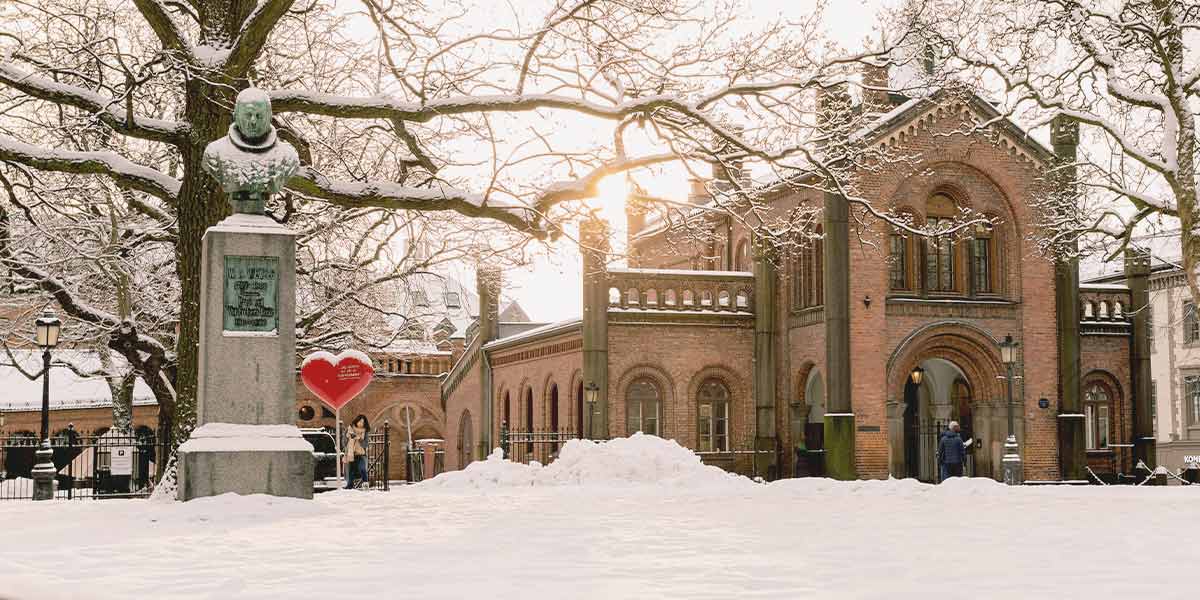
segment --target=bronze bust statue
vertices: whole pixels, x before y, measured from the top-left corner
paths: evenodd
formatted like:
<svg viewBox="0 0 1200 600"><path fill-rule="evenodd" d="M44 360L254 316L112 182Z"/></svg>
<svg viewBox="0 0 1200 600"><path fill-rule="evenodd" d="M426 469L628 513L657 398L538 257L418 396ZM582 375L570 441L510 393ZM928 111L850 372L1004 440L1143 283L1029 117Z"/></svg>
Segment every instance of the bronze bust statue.
<svg viewBox="0 0 1200 600"><path fill-rule="evenodd" d="M271 109L269 96L262 90L248 87L237 95L233 121L227 135L209 144L204 151L203 168L216 179L227 194L235 213L263 214L267 197L280 190L299 167L298 155L290 144L278 140L275 129L271 123Z"/></svg>

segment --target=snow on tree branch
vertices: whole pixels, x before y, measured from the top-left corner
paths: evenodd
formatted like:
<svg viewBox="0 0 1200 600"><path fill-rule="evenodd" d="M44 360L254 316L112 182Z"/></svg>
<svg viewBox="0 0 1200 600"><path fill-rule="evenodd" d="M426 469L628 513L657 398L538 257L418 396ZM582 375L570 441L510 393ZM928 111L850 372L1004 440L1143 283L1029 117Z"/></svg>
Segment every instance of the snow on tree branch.
<svg viewBox="0 0 1200 600"><path fill-rule="evenodd" d="M0 161L11 161L42 170L69 173L106 175L121 185L153 195L169 202L174 202L180 192L180 182L158 171L133 162L112 152L97 152L48 149L0 137Z"/></svg>
<svg viewBox="0 0 1200 600"><path fill-rule="evenodd" d="M183 53L185 57L191 57L193 53L191 46L183 32L166 7L158 0L133 0L134 4L158 37L165 49Z"/></svg>
<svg viewBox="0 0 1200 600"><path fill-rule="evenodd" d="M76 107L94 114L104 123L116 131L138 138L176 144L182 136L186 136L190 129L187 124L133 115L123 109L121 100L107 98L91 90L58 82L23 70L11 63L0 63L0 82L36 98L59 104Z"/></svg>
<svg viewBox="0 0 1200 600"><path fill-rule="evenodd" d="M236 78L244 75L262 51L263 46L281 17L291 8L296 0L259 0L258 4L244 22L234 42L224 66L225 73Z"/></svg>

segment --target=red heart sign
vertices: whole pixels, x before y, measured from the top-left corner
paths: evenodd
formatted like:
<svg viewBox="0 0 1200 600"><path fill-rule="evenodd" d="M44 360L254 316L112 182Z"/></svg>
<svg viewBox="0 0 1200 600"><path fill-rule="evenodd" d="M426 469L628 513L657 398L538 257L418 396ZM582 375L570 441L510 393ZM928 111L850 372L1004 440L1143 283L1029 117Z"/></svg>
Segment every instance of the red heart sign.
<svg viewBox="0 0 1200 600"><path fill-rule="evenodd" d="M306 357L301 366L301 378L306 388L336 411L346 404L364 390L373 378L373 368L370 358L364 353L352 350L347 350L336 356L328 352L318 351Z"/></svg>

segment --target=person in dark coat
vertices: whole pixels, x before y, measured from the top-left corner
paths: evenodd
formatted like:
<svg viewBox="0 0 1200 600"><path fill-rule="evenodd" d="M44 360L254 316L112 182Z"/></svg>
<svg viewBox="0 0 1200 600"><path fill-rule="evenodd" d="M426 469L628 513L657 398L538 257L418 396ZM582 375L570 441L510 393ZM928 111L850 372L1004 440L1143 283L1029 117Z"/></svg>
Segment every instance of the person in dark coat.
<svg viewBox="0 0 1200 600"><path fill-rule="evenodd" d="M946 431L942 433L939 440L938 453L942 481L952 477L959 477L963 475L963 464L965 460L966 452L965 444L960 435L960 425L955 421L951 421Z"/></svg>

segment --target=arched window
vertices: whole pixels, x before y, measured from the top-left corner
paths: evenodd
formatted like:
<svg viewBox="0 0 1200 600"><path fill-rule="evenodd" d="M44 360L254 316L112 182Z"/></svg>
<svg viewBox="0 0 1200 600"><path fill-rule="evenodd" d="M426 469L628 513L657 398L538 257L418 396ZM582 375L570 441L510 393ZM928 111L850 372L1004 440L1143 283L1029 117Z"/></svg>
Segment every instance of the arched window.
<svg viewBox="0 0 1200 600"><path fill-rule="evenodd" d="M813 233L806 234L807 238L802 241L802 246L793 274L793 303L796 308L807 308L823 305L823 238L823 229L819 224Z"/></svg>
<svg viewBox="0 0 1200 600"><path fill-rule="evenodd" d="M909 275L911 260L909 237L907 233L894 227L889 237L889 252L890 256L889 271L889 288L894 291L907 291L912 289Z"/></svg>
<svg viewBox="0 0 1200 600"><path fill-rule="evenodd" d="M621 297L620 291L615 287L609 289L609 305L619 305Z"/></svg>
<svg viewBox="0 0 1200 600"><path fill-rule="evenodd" d="M635 288L630 288L627 292L627 303L630 305L639 305L639 291Z"/></svg>
<svg viewBox="0 0 1200 600"><path fill-rule="evenodd" d="M972 287L974 293L992 293L998 288L995 284L996 270L994 266L996 256L993 227L985 222L976 225L973 238L971 242L971 267Z"/></svg>
<svg viewBox="0 0 1200 600"><path fill-rule="evenodd" d="M1107 319L1109 316L1109 305L1107 301L1101 301L1099 304L1098 319Z"/></svg>
<svg viewBox="0 0 1200 600"><path fill-rule="evenodd" d="M512 425L511 418L511 411L510 394L506 391L503 396L501 417L502 419L501 423L511 428Z"/></svg>
<svg viewBox="0 0 1200 600"><path fill-rule="evenodd" d="M534 431L533 420L534 411L533 410L533 395L531 387L526 389L524 424L526 431L531 433ZM532 455L533 450L533 445L532 436L530 436L530 440L526 446L526 451Z"/></svg>
<svg viewBox="0 0 1200 600"><path fill-rule="evenodd" d="M464 410L461 417L460 422L458 441L459 463L459 468L464 468L472 462L474 444L471 418L468 410Z"/></svg>
<svg viewBox="0 0 1200 600"><path fill-rule="evenodd" d="M1113 317L1116 319L1124 319L1124 309L1123 304L1119 301L1115 301L1113 307Z"/></svg>
<svg viewBox="0 0 1200 600"><path fill-rule="evenodd" d="M690 290L684 290L682 294L682 304L685 306L694 306L695 300L694 293Z"/></svg>
<svg viewBox="0 0 1200 600"><path fill-rule="evenodd" d="M931 233L925 240L925 284L928 292L951 292L955 290L955 243L950 235L935 235ZM934 194L927 203L927 215L925 225L926 232L933 232L949 227L957 210L954 201L944 194Z"/></svg>
<svg viewBox="0 0 1200 600"><path fill-rule="evenodd" d="M1111 400L1110 395L1106 387L1098 382L1093 382L1087 388L1084 405L1086 449L1107 449L1109 444L1109 425L1111 409Z"/></svg>
<svg viewBox="0 0 1200 600"><path fill-rule="evenodd" d="M1090 302L1084 302L1083 307L1083 318L1088 319L1092 319L1094 316L1094 307L1093 303L1089 301Z"/></svg>
<svg viewBox="0 0 1200 600"><path fill-rule="evenodd" d="M584 390L583 381L581 380L577 383L575 399L576 421L576 436L581 439L584 437Z"/></svg>
<svg viewBox="0 0 1200 600"><path fill-rule="evenodd" d="M658 387L651 379L642 377L629 384L626 394L626 409L627 435L631 435L639 431L652 435L660 435L659 427L661 404L661 395Z"/></svg>
<svg viewBox="0 0 1200 600"><path fill-rule="evenodd" d="M553 432L558 432L560 424L559 421L559 396L557 384L551 384L549 396L549 401L550 405L549 409L550 413L550 430Z"/></svg>
<svg viewBox="0 0 1200 600"><path fill-rule="evenodd" d="M748 240L743 239L737 243L734 261L734 271L750 271L749 248Z"/></svg>
<svg viewBox="0 0 1200 600"><path fill-rule="evenodd" d="M658 302L656 289L651 288L646 291L645 296L645 304L649 306L657 306Z"/></svg>
<svg viewBox="0 0 1200 600"><path fill-rule="evenodd" d="M664 292L664 305L669 306L675 306L677 302L676 301L676 293L673 289L669 289Z"/></svg>
<svg viewBox="0 0 1200 600"><path fill-rule="evenodd" d="M701 385L698 392L698 451L703 452L729 452L729 391L726 385L718 379L707 379Z"/></svg>

